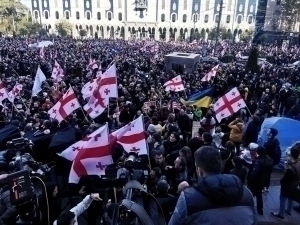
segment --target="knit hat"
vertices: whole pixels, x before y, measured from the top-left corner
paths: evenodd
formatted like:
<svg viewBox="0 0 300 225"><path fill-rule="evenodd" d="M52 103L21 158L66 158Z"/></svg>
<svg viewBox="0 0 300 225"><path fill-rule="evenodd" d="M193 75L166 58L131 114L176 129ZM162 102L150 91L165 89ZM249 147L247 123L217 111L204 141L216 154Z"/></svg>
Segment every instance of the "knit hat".
<svg viewBox="0 0 300 225"><path fill-rule="evenodd" d="M149 135L154 135L152 134L156 133L156 129L154 125L152 124L151 123L148 127L147 132Z"/></svg>
<svg viewBox="0 0 300 225"><path fill-rule="evenodd" d="M278 130L274 128L270 128L270 132L274 138L275 137L278 135Z"/></svg>

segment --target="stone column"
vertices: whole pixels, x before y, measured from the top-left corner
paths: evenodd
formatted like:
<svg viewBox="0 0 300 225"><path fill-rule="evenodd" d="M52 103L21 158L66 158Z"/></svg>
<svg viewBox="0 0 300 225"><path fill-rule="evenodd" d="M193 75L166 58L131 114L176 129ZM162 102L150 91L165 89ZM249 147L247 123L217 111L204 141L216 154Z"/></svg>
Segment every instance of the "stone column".
<svg viewBox="0 0 300 225"><path fill-rule="evenodd" d="M167 28L166 30L165 41L168 42L170 37L170 28Z"/></svg>
<svg viewBox="0 0 300 225"><path fill-rule="evenodd" d="M157 27L155 27L155 34L154 38L155 40L159 40L159 28Z"/></svg>

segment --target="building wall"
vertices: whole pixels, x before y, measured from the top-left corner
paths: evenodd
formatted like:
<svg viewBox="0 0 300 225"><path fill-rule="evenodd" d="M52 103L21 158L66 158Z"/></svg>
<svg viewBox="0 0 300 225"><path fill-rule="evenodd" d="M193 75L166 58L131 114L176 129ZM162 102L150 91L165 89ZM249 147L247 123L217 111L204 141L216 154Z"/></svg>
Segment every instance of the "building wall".
<svg viewBox="0 0 300 225"><path fill-rule="evenodd" d="M216 27L217 22L220 11L220 4L221 0L152 0L144 1L145 8L136 7L136 0L31 0L31 11L36 22L40 22L45 25L49 32L55 32L55 24L62 19L68 20L73 26L73 35L78 37L80 29L86 29L89 36L96 36L105 38L122 36L126 39L133 37L141 38L144 37L151 37L156 39L163 38L167 40L171 37L176 39L180 36L186 38L195 33L201 33L206 35L211 30ZM233 33L240 33L245 31L254 29L254 26L258 0L224 0L223 11L221 21L221 26Z"/></svg>

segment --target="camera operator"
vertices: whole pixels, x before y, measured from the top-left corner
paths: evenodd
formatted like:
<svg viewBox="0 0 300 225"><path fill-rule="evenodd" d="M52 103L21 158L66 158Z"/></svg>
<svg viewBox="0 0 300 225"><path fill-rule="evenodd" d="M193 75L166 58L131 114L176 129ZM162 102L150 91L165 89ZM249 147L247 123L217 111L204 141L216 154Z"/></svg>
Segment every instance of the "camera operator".
<svg viewBox="0 0 300 225"><path fill-rule="evenodd" d="M163 211L165 218L166 222L168 223L175 208L178 197L176 197L168 193L169 187L170 187L168 183L165 179L161 179L157 184L156 190L157 188L157 193L158 194L154 195L157 200L159 203Z"/></svg>
<svg viewBox="0 0 300 225"><path fill-rule="evenodd" d="M161 178L162 174L161 169L157 167L153 167L151 171L146 183L148 188L149 192L154 193L156 193L156 188L158 183Z"/></svg>
<svg viewBox="0 0 300 225"><path fill-rule="evenodd" d="M167 172L168 170L167 177L170 182L172 188L175 192L171 192L175 194L176 190L175 191L175 187L177 190L178 185L182 182L185 181L189 182L189 177L187 167L186 160L184 157L180 156L181 157L177 157L177 158L174 162L174 166L166 166L165 170L166 168Z"/></svg>
<svg viewBox="0 0 300 225"><path fill-rule="evenodd" d="M4 184L2 184L4 179L8 178L7 177L7 173L6 175L5 170L6 169L0 168L0 224L3 225L11 225L15 224L15 221L17 214L16 208L13 206L11 206L10 199L10 191L8 185ZM0 166L2 167L1 163Z"/></svg>
<svg viewBox="0 0 300 225"><path fill-rule="evenodd" d="M84 213L87 208L89 207L93 200L98 201L102 201L101 197L100 199L98 192L97 194L93 193L95 194L91 194L85 197L82 202L81 202L76 206L69 211L62 213L57 220L57 221L54 222L54 225L78 225L77 218L79 216L83 213Z"/></svg>

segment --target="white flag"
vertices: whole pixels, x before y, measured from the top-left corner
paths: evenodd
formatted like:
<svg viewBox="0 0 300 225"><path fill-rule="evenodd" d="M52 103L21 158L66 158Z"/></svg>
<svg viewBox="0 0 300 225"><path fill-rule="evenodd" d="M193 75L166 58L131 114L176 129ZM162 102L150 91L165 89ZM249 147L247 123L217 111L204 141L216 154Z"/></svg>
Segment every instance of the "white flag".
<svg viewBox="0 0 300 225"><path fill-rule="evenodd" d="M99 128L97 131L95 136L90 138L85 143L76 156L73 162L69 177L69 183L78 183L81 176L86 175L105 175L105 167L113 163L111 151L109 143L108 125Z"/></svg>
<svg viewBox="0 0 300 225"><path fill-rule="evenodd" d="M46 78L44 74L40 68L39 66L38 68L35 79L32 91L32 96L34 96L38 94L42 89L41 87L42 83L42 82L46 80Z"/></svg>
<svg viewBox="0 0 300 225"><path fill-rule="evenodd" d="M228 117L243 108L246 107L246 104L240 93L236 87L235 87L220 98L217 101L214 105L214 109L216 117L216 118L219 122L223 119Z"/></svg>
<svg viewBox="0 0 300 225"><path fill-rule="evenodd" d="M81 106L80 105L72 88L71 86L68 90L61 98L48 112L51 118L56 119L60 122L63 120L75 110L79 108Z"/></svg>

